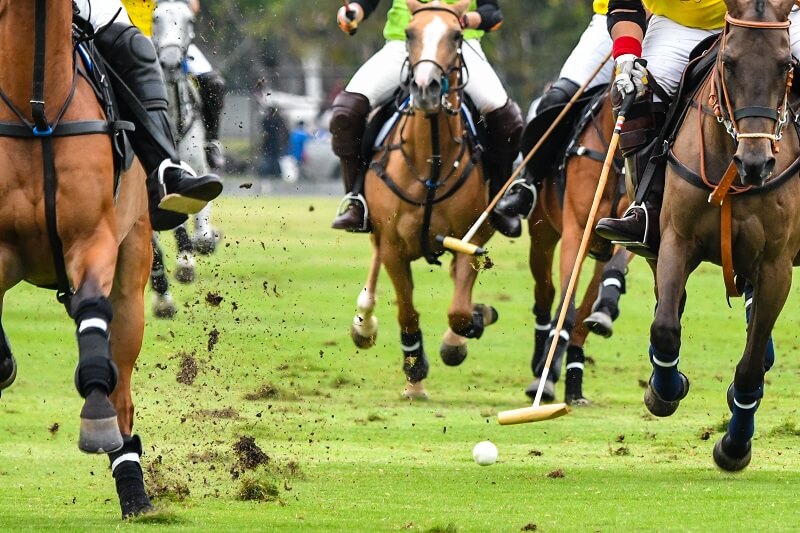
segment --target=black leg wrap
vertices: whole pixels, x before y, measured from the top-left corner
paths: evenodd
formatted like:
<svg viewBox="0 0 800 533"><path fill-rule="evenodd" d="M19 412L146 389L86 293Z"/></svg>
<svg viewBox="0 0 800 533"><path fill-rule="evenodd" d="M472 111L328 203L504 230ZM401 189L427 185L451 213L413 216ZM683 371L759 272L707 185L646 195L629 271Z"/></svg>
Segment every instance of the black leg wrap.
<svg viewBox="0 0 800 533"><path fill-rule="evenodd" d="M583 399L582 386L582 382L584 370L585 356L583 348L578 346L569 346L567 350L567 359L565 385L566 392L565 397L566 403L571 403Z"/></svg>
<svg viewBox="0 0 800 533"><path fill-rule="evenodd" d="M479 339L482 335L485 329L483 313L479 311L473 311L472 316L472 321L470 325L460 330L454 330L455 333L461 336L472 339Z"/></svg>
<svg viewBox="0 0 800 533"><path fill-rule="evenodd" d="M79 361L75 374L75 386L83 398L87 397L92 390L96 388L102 389L105 394L110 394L116 385L118 377L117 369L111 358L109 342L109 335L107 329L112 317L112 311L110 303L105 297L82 298L80 290L73 298L71 313L78 328L77 333L79 352Z"/></svg>
<svg viewBox="0 0 800 533"><path fill-rule="evenodd" d="M197 79L202 102L202 116L208 139L219 139L219 127L220 117L226 92L226 84L224 79L218 71L212 71L197 76Z"/></svg>
<svg viewBox="0 0 800 533"><path fill-rule="evenodd" d="M157 239L153 238L153 260L150 277L153 290L159 294L163 295L169 290L169 283L165 272L163 252L160 247Z"/></svg>
<svg viewBox="0 0 800 533"><path fill-rule="evenodd" d="M193 248L191 240L185 227L179 226L174 230L178 251L182 253L193 253Z"/></svg>
<svg viewBox="0 0 800 533"><path fill-rule="evenodd" d="M603 273L598 304L596 309L605 309L614 321L619 317L619 309L618 305L620 297L626 292L625 273L617 270L610 270Z"/></svg>
<svg viewBox="0 0 800 533"><path fill-rule="evenodd" d="M154 509L146 493L144 485L143 472L138 459L142 454L142 446L138 435L124 436L124 443L122 449L109 455L110 462L112 467L112 474L116 482L116 487L120 503L123 519ZM132 458L132 454L136 455L136 459Z"/></svg>
<svg viewBox="0 0 800 533"><path fill-rule="evenodd" d="M570 335L573 328L573 323L568 317L564 323L562 330L557 340L554 339L555 326L555 322L551 323L551 328L548 334L547 339L544 345L543 355L540 363L534 370L534 376L539 378L542 374L547 356L549 352L552 342L557 342L557 344L549 370L548 379L554 383L558 382L561 372L564 357L568 344Z"/></svg>
<svg viewBox="0 0 800 533"><path fill-rule="evenodd" d="M544 348L549 334L552 317L549 311L539 311L534 306L533 313L535 316L535 343L534 350L531 362L531 368L532 372L536 377L536 368L543 365L543 359L545 356Z"/></svg>
<svg viewBox="0 0 800 533"><path fill-rule="evenodd" d="M429 366L424 350L422 338L422 331L411 334L401 333L401 343L404 354L403 370L409 382L417 382L421 381L427 377Z"/></svg>

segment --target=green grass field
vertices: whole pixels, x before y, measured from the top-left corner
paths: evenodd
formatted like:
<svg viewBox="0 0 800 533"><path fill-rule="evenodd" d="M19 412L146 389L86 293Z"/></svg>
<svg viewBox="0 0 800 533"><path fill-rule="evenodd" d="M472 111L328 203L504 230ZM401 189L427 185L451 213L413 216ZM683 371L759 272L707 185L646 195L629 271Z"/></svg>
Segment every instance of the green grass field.
<svg viewBox="0 0 800 533"><path fill-rule="evenodd" d="M73 324L50 292L21 286L7 294L3 321L20 366L18 380L0 399L0 530L102 531L120 529L244 531L797 531L800 523L796 507L800 470L799 374L796 289L776 329L777 364L767 377L766 395L758 414L751 467L736 476L716 470L710 453L729 415L724 396L745 341L742 301L727 307L719 268L703 267L691 279L684 328L681 368L691 379L692 391L673 418L654 419L640 401L650 369L646 354L653 303L649 272L642 261L634 262L613 339L590 339L584 392L596 403L557 420L502 428L495 422L496 411L525 406L532 341L532 283L527 268L527 240L494 239L489 246L496 266L480 275L475 300L497 306L501 320L470 346L470 355L460 368L444 367L437 354L452 289L446 269L415 264L416 298L432 368L427 383L429 402L401 401L403 379L393 291L385 274L379 282L379 343L369 351L357 351L347 335L370 254L368 236L339 233L327 228L337 202L313 197L222 200L215 212L226 242L216 255L200 260L197 284L173 287L181 311L171 323L149 318L144 347L134 379L138 432L144 440L147 477L161 512L151 519L122 523L107 458L82 455L76 447L80 399L72 383L77 354ZM487 438L498 444L500 456L496 465L481 468L471 460L472 445ZM205 301L209 292L223 297L218 307Z"/></svg>

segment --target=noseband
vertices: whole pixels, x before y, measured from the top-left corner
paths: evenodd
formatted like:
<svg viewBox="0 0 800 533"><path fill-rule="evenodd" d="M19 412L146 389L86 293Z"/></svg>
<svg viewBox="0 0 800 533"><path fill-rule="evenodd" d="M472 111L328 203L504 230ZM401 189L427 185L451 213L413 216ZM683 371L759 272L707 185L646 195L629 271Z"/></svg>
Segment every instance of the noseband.
<svg viewBox="0 0 800 533"><path fill-rule="evenodd" d="M789 20L778 22L763 22L751 21L735 18L726 12L725 18L726 22L716 65L714 80L709 97L709 102L719 123L724 125L728 133L737 143L741 139L765 138L771 141L773 153L778 151L777 143L781 140L783 128L788 123L788 98L793 79L793 64L787 71L784 95L782 101L776 109L764 106L749 106L734 110L731 103L726 82L723 56L730 26L745 28L768 30L783 30L788 33L791 22ZM766 118L775 121L775 126L772 133L757 132L753 133L743 133L739 131L737 121L744 118ZM723 97L724 110L720 103L719 92Z"/></svg>
<svg viewBox="0 0 800 533"><path fill-rule="evenodd" d="M417 67L424 63L432 63L441 73L441 100L442 108L447 112L454 115L459 112L459 104L452 106L446 97L451 93L461 93L466 85L469 78L462 52L463 38L463 33L459 38L457 45L457 59L454 64L446 68L433 59L421 59L411 65L409 57L407 57L403 68L407 73L402 83L405 88L410 87L414 72ZM446 8L437 6L431 6L422 8L414 12L414 16L418 13L426 11L438 11L447 13L455 17L461 23L456 13ZM450 84L450 77L455 71L458 82L452 86ZM462 74L466 72L466 77ZM408 64L408 68L404 67Z"/></svg>

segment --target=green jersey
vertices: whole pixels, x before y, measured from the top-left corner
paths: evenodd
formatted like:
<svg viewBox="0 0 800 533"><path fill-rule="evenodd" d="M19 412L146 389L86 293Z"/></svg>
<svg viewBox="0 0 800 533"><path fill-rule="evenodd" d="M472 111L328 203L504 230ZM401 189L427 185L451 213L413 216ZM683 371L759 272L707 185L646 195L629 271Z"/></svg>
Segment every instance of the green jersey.
<svg viewBox="0 0 800 533"><path fill-rule="evenodd" d="M383 35L386 40L405 40L405 30L412 17L408 8L406 0L393 0L393 4L388 13ZM482 30L468 29L463 32L464 39L480 39L485 32ZM474 11L477 7L477 0L471 0L469 10ZM458 0L444 0L445 3L452 4Z"/></svg>

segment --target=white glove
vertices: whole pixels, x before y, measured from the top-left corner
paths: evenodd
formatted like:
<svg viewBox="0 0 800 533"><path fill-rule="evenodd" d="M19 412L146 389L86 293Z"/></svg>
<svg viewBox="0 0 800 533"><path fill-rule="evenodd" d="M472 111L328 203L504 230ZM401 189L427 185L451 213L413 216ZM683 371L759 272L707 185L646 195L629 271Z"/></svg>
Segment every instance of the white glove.
<svg viewBox="0 0 800 533"><path fill-rule="evenodd" d="M645 67L636 61L638 57L632 54L625 54L615 58L616 66L616 75L614 81L615 88L623 97L634 93L637 99L645 94L645 87L647 84L647 71Z"/></svg>

